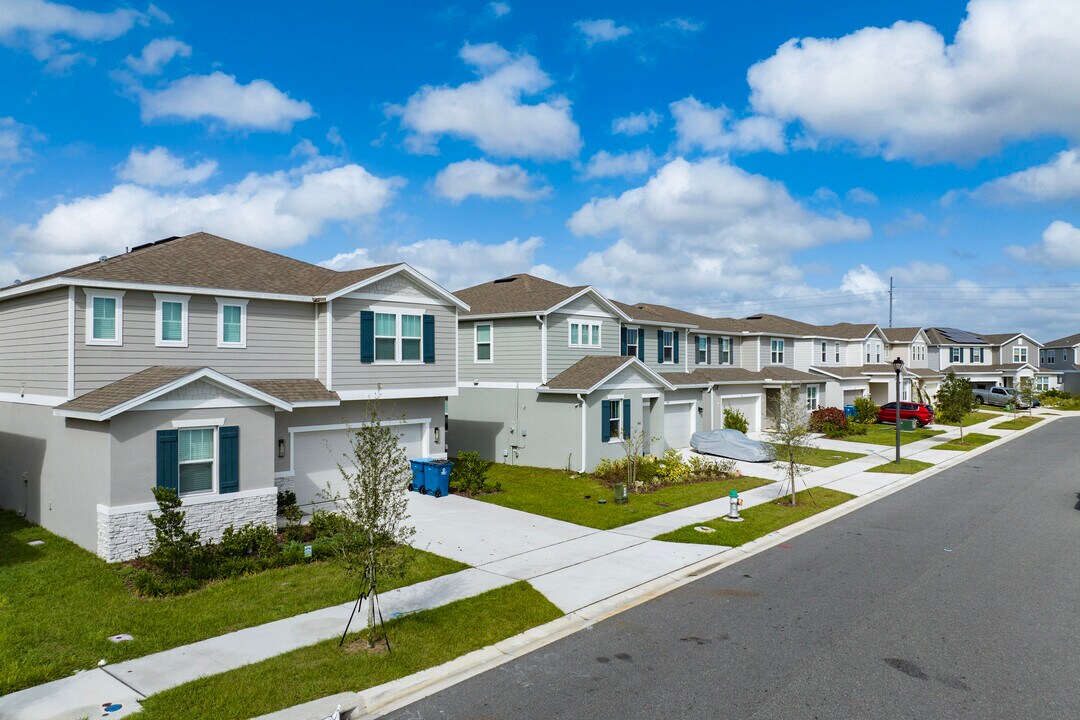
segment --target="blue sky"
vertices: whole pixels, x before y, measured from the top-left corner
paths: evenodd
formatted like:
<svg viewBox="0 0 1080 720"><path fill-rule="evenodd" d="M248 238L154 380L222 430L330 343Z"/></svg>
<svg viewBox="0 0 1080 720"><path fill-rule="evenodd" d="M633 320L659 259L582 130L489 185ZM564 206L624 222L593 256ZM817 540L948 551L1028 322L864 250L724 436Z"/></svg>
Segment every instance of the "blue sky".
<svg viewBox="0 0 1080 720"><path fill-rule="evenodd" d="M23 280L151 240L202 229L338 269L406 260L452 290L522 270L574 284L591 283L621 300L665 302L719 316L769 311L811 321L889 321L884 287L896 278L895 324L956 325L982 331L1024 330L1044 340L1078 331L1070 305L1080 298L1080 159L1073 150L1080 128L1080 6L1048 0L874 3L600 3L461 2L445 5L422 3L231 3L161 2L154 5L6 0L0 10L0 282Z"/></svg>

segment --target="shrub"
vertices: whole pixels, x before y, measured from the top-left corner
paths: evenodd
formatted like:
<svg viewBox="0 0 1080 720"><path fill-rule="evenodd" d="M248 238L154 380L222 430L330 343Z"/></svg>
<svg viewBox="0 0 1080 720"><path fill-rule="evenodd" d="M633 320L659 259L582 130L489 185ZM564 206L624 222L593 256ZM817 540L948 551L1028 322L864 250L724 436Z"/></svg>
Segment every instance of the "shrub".
<svg viewBox="0 0 1080 720"><path fill-rule="evenodd" d="M309 527L315 539L328 538L345 533L347 529L347 519L341 514L323 510L315 510L312 514Z"/></svg>
<svg viewBox="0 0 1080 720"><path fill-rule="evenodd" d="M199 562L198 556L200 548L198 531L188 532L186 528L186 513L180 510L182 503L176 491L169 488L155 487L151 489L158 505L159 513L156 517L152 514L147 515L154 527L155 532L147 562L167 578L176 578L192 576Z"/></svg>
<svg viewBox="0 0 1080 720"><path fill-rule="evenodd" d="M224 530L221 541L216 548L220 558L229 559L247 558L253 556L269 556L277 551L277 540L275 531L266 525L256 525L248 523L239 530L235 530L231 525Z"/></svg>
<svg viewBox="0 0 1080 720"><path fill-rule="evenodd" d="M725 428L738 430L744 433L748 433L748 420L744 414L737 408L725 407L723 413L723 420Z"/></svg>
<svg viewBox="0 0 1080 720"><path fill-rule="evenodd" d="M721 479L731 476L735 466L734 462L726 459L708 459L698 456L692 456L685 461L677 450L670 449L662 456L648 455L637 458L637 482L631 490L638 492L658 489L670 485ZM622 458L615 460L602 460L593 472L593 477L606 486L612 487L617 483L627 481L627 459Z"/></svg>
<svg viewBox="0 0 1080 720"><path fill-rule="evenodd" d="M489 485L487 481L487 474L494 463L480 458L479 453L475 451L465 451L458 453L452 470L450 480L455 486L456 491L469 496L501 491L501 484Z"/></svg>
<svg viewBox="0 0 1080 720"><path fill-rule="evenodd" d="M855 421L862 424L872 424L876 422L880 408L873 401L870 397L862 396L854 399L854 405L856 410Z"/></svg>
<svg viewBox="0 0 1080 720"><path fill-rule="evenodd" d="M848 419L843 409L831 407L825 407L813 411L810 416L809 428L811 432L823 433L830 437L841 436L848 426Z"/></svg>
<svg viewBox="0 0 1080 720"><path fill-rule="evenodd" d="M279 491L277 494L277 513L279 516L286 515L288 508L297 506L296 496L293 491Z"/></svg>

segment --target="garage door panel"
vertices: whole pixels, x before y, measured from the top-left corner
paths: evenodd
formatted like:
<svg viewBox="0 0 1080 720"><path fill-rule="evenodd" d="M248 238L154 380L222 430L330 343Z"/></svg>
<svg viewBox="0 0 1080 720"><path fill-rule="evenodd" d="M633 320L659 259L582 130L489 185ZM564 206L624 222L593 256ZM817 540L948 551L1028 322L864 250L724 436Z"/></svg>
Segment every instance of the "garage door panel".
<svg viewBox="0 0 1080 720"><path fill-rule="evenodd" d="M693 409L692 404L685 403L683 404L673 404L665 406L665 438L669 446L675 448L689 447L692 429Z"/></svg>
<svg viewBox="0 0 1080 720"><path fill-rule="evenodd" d="M725 397L721 399L724 410L731 409L740 411L747 419L748 423L748 431L753 432L760 430L760 419L758 416L758 408L759 398L755 397Z"/></svg>
<svg viewBox="0 0 1080 720"><path fill-rule="evenodd" d="M293 448L294 466L294 484L298 505L309 505L329 502L325 496L329 486L330 494L345 494L346 489L338 464L348 470L352 468L351 458L352 452L347 429L300 432L294 434ZM399 436L399 442L404 448L408 459L421 457L423 452L423 427L418 424L405 424L393 428Z"/></svg>

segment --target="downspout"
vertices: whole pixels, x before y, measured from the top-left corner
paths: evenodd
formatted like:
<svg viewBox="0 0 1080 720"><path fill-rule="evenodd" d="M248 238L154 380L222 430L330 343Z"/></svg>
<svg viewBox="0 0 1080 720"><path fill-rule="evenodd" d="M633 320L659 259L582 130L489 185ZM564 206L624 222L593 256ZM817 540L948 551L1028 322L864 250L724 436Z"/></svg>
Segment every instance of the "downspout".
<svg viewBox="0 0 1080 720"><path fill-rule="evenodd" d="M586 471L586 453L587 431L587 410L585 400L582 394L578 393L576 396L581 408L581 462L580 471L583 475Z"/></svg>
<svg viewBox="0 0 1080 720"><path fill-rule="evenodd" d="M327 390L333 390L332 373L332 364L333 342L332 334L333 326L333 300L327 300L326 354L326 384Z"/></svg>

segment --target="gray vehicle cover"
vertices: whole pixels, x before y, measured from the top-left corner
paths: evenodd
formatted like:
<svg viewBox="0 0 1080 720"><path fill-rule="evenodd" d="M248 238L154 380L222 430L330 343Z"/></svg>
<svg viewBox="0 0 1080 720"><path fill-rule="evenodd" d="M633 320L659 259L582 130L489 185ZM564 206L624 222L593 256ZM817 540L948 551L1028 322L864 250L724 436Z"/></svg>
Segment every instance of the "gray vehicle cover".
<svg viewBox="0 0 1080 720"><path fill-rule="evenodd" d="M776 451L772 445L750 439L741 431L733 429L721 429L708 431L694 432L691 438L691 447L698 452L733 459L754 462L773 461L776 457Z"/></svg>

